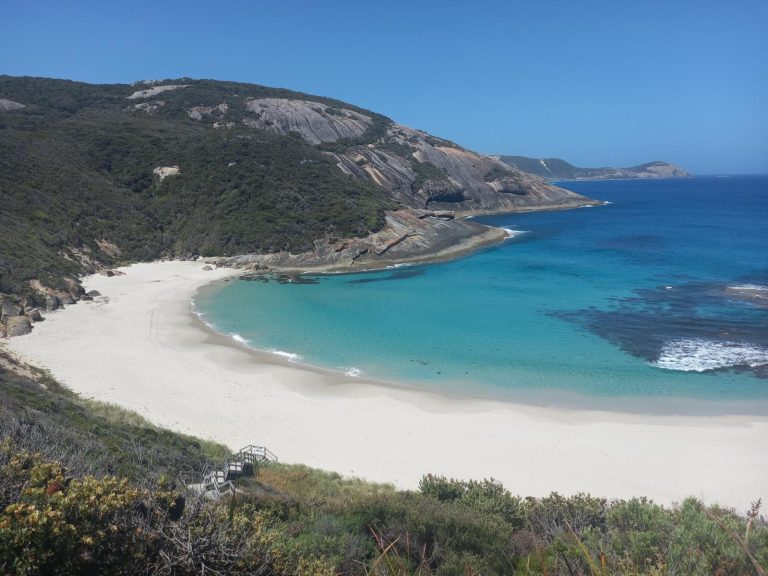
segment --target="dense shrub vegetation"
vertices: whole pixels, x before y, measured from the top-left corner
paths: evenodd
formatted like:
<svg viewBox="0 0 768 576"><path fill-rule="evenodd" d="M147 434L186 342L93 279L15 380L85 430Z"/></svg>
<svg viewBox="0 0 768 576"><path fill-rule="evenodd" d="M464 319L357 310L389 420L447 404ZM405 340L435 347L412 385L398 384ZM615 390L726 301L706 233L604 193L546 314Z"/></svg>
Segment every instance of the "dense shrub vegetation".
<svg viewBox="0 0 768 576"><path fill-rule="evenodd" d="M93 85L68 81L0 76L0 97L26 104L25 108L0 114L0 293L23 293L33 277L50 286L61 286L61 277L88 270L93 263L153 259L165 255L206 255L285 250L297 252L309 249L315 239L330 235L340 237L365 234L383 226L383 209L394 207L378 187L343 174L327 154L295 137L277 135L238 124L246 97L304 97L308 95L254 85L208 81L177 80L189 87L162 93L163 105L151 114L130 107L143 101L125 99L134 91L147 86ZM209 106L230 103L227 120L235 124L229 129L215 129L211 120L199 121L189 117L187 111L194 106ZM377 138L390 122L385 117L344 104L348 108L369 114L375 119L368 132L356 141L337 143L343 147ZM181 173L162 180L152 173L159 166L178 166ZM96 242L105 240L121 249L119 254ZM331 106L342 106L339 101L311 96Z"/></svg>
<svg viewBox="0 0 768 576"><path fill-rule="evenodd" d="M153 427L134 414L82 400L64 390L43 374L19 375L13 361L3 355L0 376L0 572L6 574L415 574L456 575L481 574L560 575L759 575L768 561L768 523L758 514L744 515L689 499L674 507L662 507L642 498L613 502L587 495L519 498L493 480L461 481L426 475L416 491L401 491L300 466L271 464L260 467L256 478L240 478L236 497L215 503L197 499L176 480L179 470L198 475L207 460L223 458L224 448Z"/></svg>

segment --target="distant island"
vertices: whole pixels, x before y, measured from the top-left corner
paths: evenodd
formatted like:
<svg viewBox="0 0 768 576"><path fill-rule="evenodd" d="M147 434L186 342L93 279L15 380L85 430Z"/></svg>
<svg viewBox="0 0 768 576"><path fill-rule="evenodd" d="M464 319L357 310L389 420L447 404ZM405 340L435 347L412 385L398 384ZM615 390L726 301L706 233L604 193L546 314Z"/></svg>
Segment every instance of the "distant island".
<svg viewBox="0 0 768 576"><path fill-rule="evenodd" d="M623 168L604 167L600 168L583 168L577 167L564 160L557 158L535 158L520 156L501 155L497 158L508 165L525 172L551 180L585 180L608 179L638 179L661 178L687 178L693 175L677 165L662 161L654 161L631 167Z"/></svg>

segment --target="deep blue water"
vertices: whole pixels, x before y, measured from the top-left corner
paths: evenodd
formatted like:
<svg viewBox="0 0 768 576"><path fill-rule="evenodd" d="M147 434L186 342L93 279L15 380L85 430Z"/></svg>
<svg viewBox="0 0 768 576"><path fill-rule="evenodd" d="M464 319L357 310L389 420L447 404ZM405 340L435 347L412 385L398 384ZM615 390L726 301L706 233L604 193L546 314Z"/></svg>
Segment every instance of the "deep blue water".
<svg viewBox="0 0 768 576"><path fill-rule="evenodd" d="M680 180L564 182L563 187L611 203L605 206L564 211L485 217L477 220L521 232L503 244L452 262L349 275L312 276L307 284L236 280L202 292L195 302L204 319L223 332L237 335L254 347L298 355L303 362L378 378L440 389L448 393L566 404L620 397L745 401L763 405L768 401L768 310L748 294L768 295L768 177L711 177Z"/></svg>

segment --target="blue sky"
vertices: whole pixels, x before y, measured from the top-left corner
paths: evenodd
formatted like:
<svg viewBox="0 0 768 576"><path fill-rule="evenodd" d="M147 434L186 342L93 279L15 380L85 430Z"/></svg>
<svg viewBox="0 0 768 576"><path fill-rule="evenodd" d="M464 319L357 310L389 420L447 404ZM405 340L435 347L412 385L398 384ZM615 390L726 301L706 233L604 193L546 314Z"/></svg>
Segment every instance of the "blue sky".
<svg viewBox="0 0 768 576"><path fill-rule="evenodd" d="M768 173L768 1L561 1L349 1L173 1L89 2L0 0L0 73L67 78L92 82L118 82L183 76L245 81L335 97L385 114L402 123L431 132L481 152L562 157L579 166L627 166L657 159L678 163L696 173Z"/></svg>

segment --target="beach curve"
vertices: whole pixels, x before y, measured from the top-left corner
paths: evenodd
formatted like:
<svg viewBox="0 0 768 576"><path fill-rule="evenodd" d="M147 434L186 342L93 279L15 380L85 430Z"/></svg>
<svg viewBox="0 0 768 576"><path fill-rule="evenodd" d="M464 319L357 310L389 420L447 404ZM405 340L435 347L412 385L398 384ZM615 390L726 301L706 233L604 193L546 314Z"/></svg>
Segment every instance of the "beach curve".
<svg viewBox="0 0 768 576"><path fill-rule="evenodd" d="M761 416L666 416L534 407L498 401L452 399L428 392L391 387L354 376L301 366L251 349L207 328L191 312L191 301L200 286L234 277L241 271L222 268L203 270L204 263L174 261L137 264L124 268L126 276L90 276L82 280L87 289L96 289L105 296L50 314L30 335L11 339L5 346L25 361L49 370L56 378L80 395L133 409L159 426L220 441L235 449L254 442L268 446L284 460L414 489L422 475L430 473L468 479L497 478L514 494L542 496L554 491L566 494L585 492L612 498L647 496L666 504L691 495L741 509L764 494L768 463L764 443L768 435L768 418Z"/></svg>

